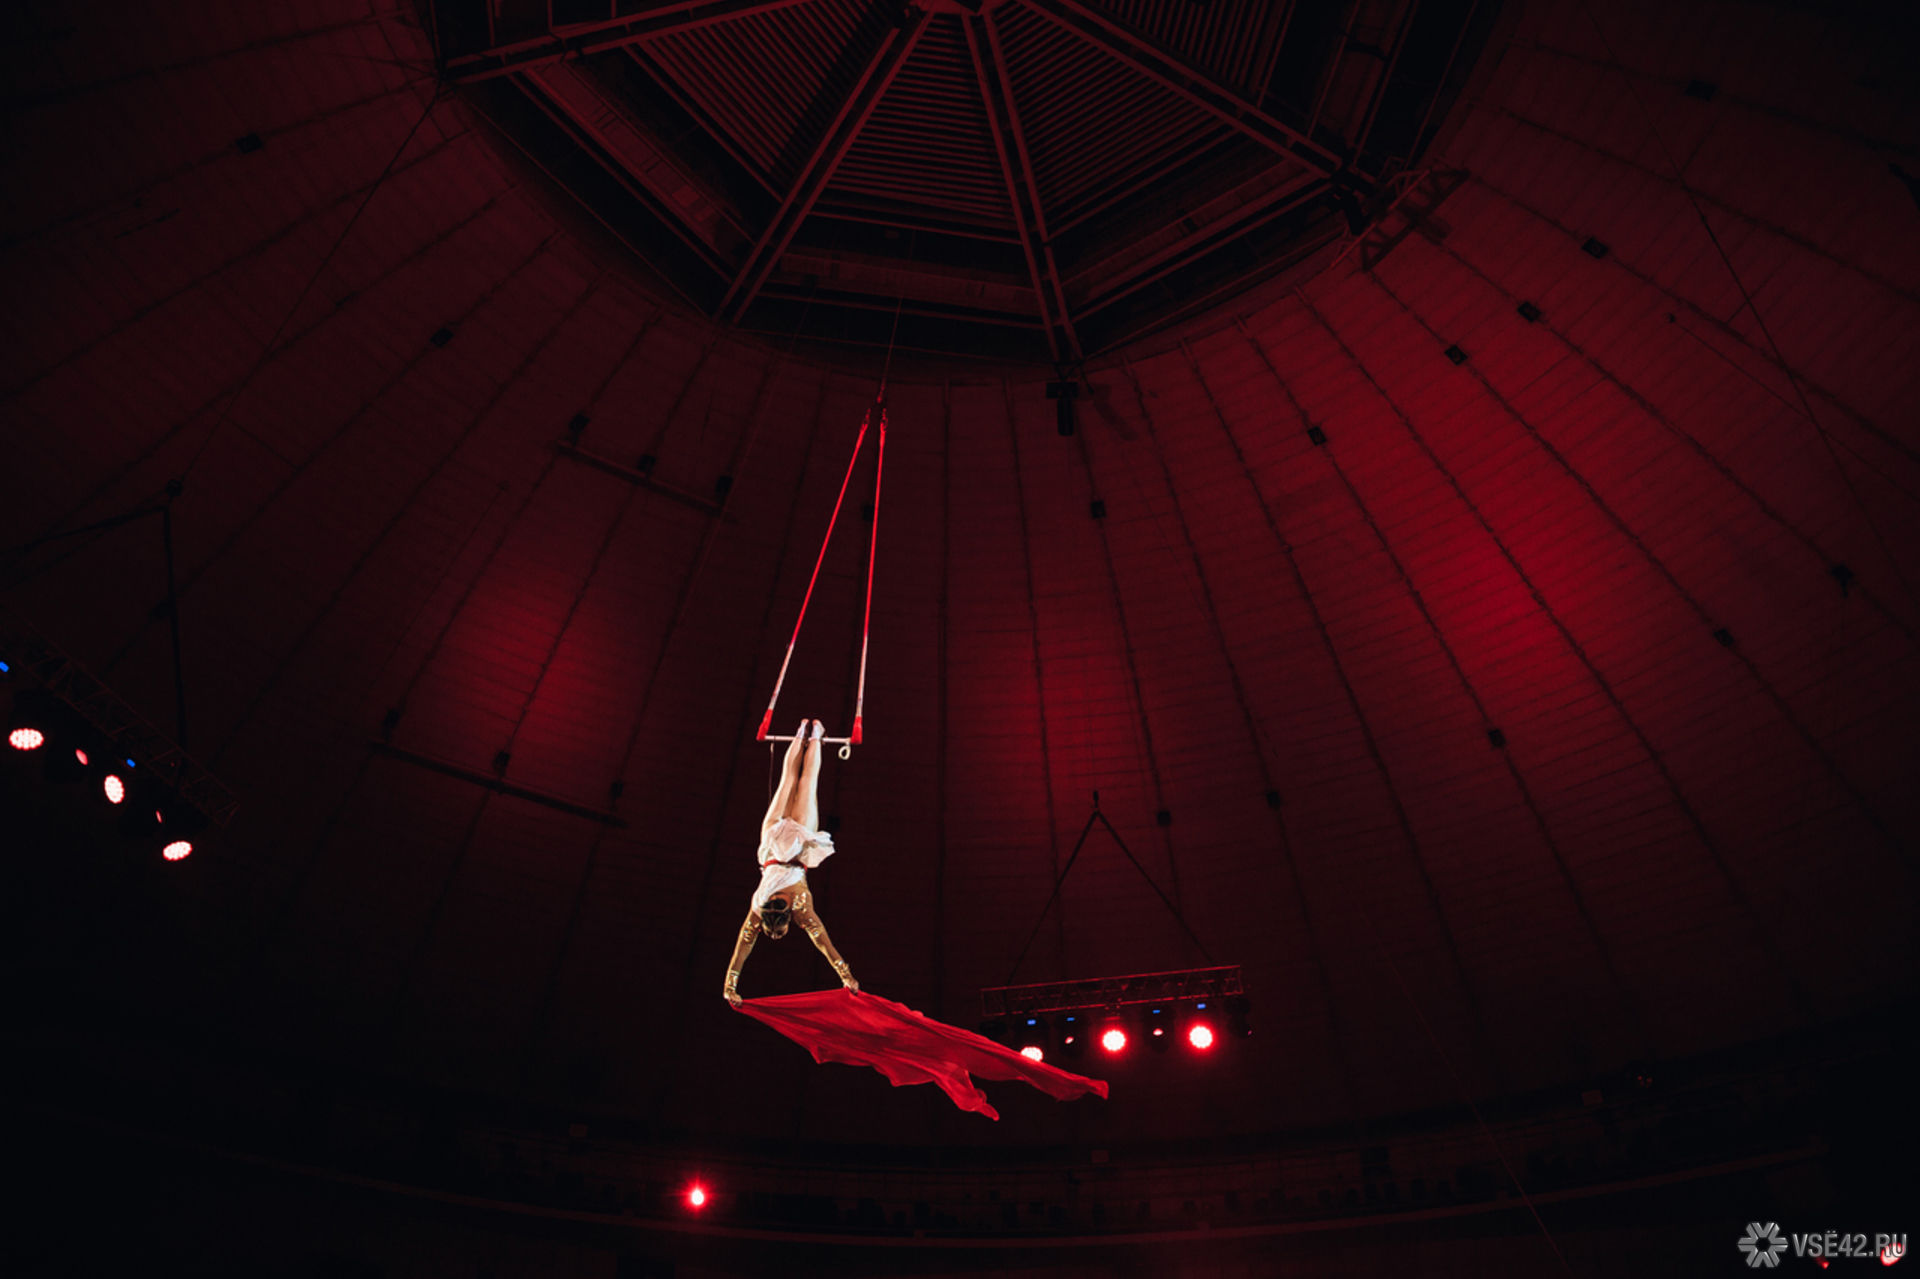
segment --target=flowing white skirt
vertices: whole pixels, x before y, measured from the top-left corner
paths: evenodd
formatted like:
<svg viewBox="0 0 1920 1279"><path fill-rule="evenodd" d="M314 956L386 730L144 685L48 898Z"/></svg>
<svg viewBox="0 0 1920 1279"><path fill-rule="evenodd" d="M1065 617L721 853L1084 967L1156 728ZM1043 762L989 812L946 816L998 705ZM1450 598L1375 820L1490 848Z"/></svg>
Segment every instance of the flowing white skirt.
<svg viewBox="0 0 1920 1279"><path fill-rule="evenodd" d="M830 834L813 831L791 818L782 818L769 828L755 857L761 868L761 882L753 897L752 908L759 912L771 897L801 882L804 878L804 871L817 866L835 851Z"/></svg>

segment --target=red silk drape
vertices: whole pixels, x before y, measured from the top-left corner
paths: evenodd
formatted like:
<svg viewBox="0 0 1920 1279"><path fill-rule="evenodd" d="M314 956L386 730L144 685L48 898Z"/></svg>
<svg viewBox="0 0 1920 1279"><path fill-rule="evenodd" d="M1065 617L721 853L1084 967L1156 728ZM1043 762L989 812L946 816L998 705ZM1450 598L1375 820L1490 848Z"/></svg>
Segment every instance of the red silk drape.
<svg viewBox="0 0 1920 1279"><path fill-rule="evenodd" d="M745 1000L739 1008L808 1049L816 1061L869 1066L883 1073L895 1087L934 1082L960 1107L997 1120L999 1116L972 1078L1021 1080L1063 1101L1092 1092L1105 1099L1109 1085L1031 1059L979 1035L933 1020L908 1007L869 993L837 989Z"/></svg>

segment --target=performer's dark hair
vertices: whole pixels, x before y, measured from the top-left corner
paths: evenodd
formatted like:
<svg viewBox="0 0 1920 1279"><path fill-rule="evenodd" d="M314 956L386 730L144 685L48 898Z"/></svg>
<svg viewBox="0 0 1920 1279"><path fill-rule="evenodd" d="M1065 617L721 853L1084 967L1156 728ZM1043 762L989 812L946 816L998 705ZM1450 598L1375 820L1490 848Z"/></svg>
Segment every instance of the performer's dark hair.
<svg viewBox="0 0 1920 1279"><path fill-rule="evenodd" d="M761 920L763 927L771 931L783 928L789 923L789 901L783 896L776 896L769 899L761 908Z"/></svg>

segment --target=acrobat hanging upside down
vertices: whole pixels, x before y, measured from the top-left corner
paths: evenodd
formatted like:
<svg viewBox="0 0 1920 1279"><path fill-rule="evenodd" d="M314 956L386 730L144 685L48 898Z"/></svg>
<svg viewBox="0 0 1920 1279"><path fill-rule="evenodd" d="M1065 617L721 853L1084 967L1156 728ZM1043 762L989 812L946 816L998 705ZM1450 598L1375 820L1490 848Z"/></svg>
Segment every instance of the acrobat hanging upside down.
<svg viewBox="0 0 1920 1279"><path fill-rule="evenodd" d="M790 921L798 924L828 960L846 990L860 990L847 962L839 954L814 908L805 872L819 865L835 851L829 834L819 831L817 792L823 725L817 720L803 721L786 751L781 782L775 791L763 821L761 842L756 855L762 877L730 959L723 990L725 999L737 1009L743 1001L737 987L743 967L760 935L776 941L786 934Z"/></svg>

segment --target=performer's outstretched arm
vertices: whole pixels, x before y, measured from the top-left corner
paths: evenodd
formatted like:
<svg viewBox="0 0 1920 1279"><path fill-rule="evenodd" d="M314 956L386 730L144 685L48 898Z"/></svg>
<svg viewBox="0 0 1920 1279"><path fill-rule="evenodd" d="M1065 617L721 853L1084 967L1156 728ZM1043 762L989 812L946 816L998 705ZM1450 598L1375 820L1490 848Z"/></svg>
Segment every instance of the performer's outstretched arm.
<svg viewBox="0 0 1920 1279"><path fill-rule="evenodd" d="M840 978L844 987L857 993L859 984L852 974L849 966L834 946L824 925L812 908L810 900L805 906L796 906L793 916L821 952L828 960Z"/></svg>
<svg viewBox="0 0 1920 1279"><path fill-rule="evenodd" d="M742 969L762 931L760 922L756 914L750 910L742 926L730 959L723 989L724 996L730 1005L737 1007L742 1001L737 988Z"/></svg>

